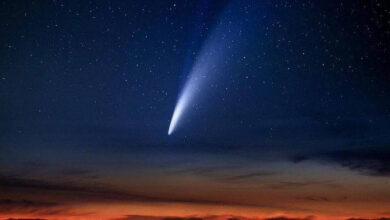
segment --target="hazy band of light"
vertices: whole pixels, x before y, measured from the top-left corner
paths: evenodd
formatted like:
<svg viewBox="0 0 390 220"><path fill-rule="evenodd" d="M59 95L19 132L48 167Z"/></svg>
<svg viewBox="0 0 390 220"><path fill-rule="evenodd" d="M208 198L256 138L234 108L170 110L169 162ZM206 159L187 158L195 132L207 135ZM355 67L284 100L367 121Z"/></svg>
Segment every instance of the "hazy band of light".
<svg viewBox="0 0 390 220"><path fill-rule="evenodd" d="M207 89L211 87L217 74L224 72L223 69L233 62L232 56L240 45L238 43L237 39L242 37L243 30L242 19L249 15L240 11L241 5L240 1L235 1L227 7L213 30L204 44L193 66L175 107L170 123L168 131L168 135L171 135L177 127L179 122L183 117L184 113L188 111L190 104L202 94L205 94Z"/></svg>
<svg viewBox="0 0 390 220"><path fill-rule="evenodd" d="M222 48L227 46L217 39L222 40L225 36L220 36L220 34L215 34L216 31L212 33L202 49L192 69L176 104L169 127L168 131L168 135L172 134L176 128L180 119L183 117L184 112L188 111L188 109L195 98L199 96L212 82L212 78L218 70L216 69L221 65L219 65L224 49Z"/></svg>
<svg viewBox="0 0 390 220"><path fill-rule="evenodd" d="M193 99L193 98L199 89L201 79L194 74L193 74L189 80L186 83L182 93L178 101L176 106L169 126L168 135L172 134L172 133L176 127L177 124L184 111L188 108L190 100Z"/></svg>

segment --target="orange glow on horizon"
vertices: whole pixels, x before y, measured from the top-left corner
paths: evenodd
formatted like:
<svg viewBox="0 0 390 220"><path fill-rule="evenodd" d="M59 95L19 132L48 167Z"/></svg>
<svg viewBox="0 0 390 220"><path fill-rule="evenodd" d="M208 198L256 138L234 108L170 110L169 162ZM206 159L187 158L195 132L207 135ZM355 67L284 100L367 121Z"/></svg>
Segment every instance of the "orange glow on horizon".
<svg viewBox="0 0 390 220"><path fill-rule="evenodd" d="M0 210L0 220L11 219L36 219L59 220L103 220L152 219L156 220L169 217L176 218L185 218L194 217L213 220L224 220L233 217L245 220L260 220L273 218L282 216L286 218L299 219L308 219L325 220L332 219L336 220L346 219L354 217L374 219L377 218L390 217L389 213L382 213L374 216L363 212L357 212L352 215L340 215L328 214L321 212L314 213L302 210L300 211L281 211L273 208L265 207L251 207L237 206L215 205L204 205L181 203L103 203L81 204L68 206L49 208L45 208L33 210ZM145 219L140 217L145 215Z"/></svg>

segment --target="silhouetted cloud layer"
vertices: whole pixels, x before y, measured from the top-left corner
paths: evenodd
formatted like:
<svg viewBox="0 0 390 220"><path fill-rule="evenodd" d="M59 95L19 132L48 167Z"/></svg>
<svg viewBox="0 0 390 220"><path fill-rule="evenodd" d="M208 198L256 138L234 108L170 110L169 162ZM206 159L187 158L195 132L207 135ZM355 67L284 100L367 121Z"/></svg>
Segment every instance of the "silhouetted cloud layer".
<svg viewBox="0 0 390 220"><path fill-rule="evenodd" d="M52 209L56 207L60 204L49 202L36 201L26 200L19 200L4 199L0 200L0 214L3 213L41 213L50 214L52 211L54 215L58 213L56 212Z"/></svg>
<svg viewBox="0 0 390 220"><path fill-rule="evenodd" d="M4 220L47 220L49 219L35 218L9 218L7 219Z"/></svg>
<svg viewBox="0 0 390 220"><path fill-rule="evenodd" d="M302 218L287 217L285 216L281 216L277 217L266 218L263 220L314 220L315 218L314 216L310 216Z"/></svg>
<svg viewBox="0 0 390 220"><path fill-rule="evenodd" d="M249 218L241 216L221 215L199 216L177 217L155 216L147 216L133 215L129 215L121 218L111 219L114 220L312 220L316 218L313 216L308 216L303 218L295 217L281 216L266 218Z"/></svg>
<svg viewBox="0 0 390 220"><path fill-rule="evenodd" d="M383 217L381 218L349 218L345 220L390 220L390 218Z"/></svg>
<svg viewBox="0 0 390 220"><path fill-rule="evenodd" d="M307 160L320 160L335 163L353 170L359 171L363 174L375 176L390 176L390 147L366 147L368 148L363 148L340 150L310 155L297 155L292 158L292 162L298 163Z"/></svg>

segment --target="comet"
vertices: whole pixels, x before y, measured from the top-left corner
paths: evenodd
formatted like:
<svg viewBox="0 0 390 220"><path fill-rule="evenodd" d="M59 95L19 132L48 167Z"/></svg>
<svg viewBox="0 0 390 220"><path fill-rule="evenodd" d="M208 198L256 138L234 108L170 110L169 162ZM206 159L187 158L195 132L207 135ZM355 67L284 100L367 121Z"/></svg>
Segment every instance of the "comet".
<svg viewBox="0 0 390 220"><path fill-rule="evenodd" d="M185 115L195 104L196 100L209 91L216 79L218 79L222 72L226 72L226 67L231 67L231 63L236 63L235 60L239 50L242 46L239 39L251 29L244 21L247 21L251 15L246 11L241 11L240 8L243 8L240 1L236 1L234 4L230 4L221 15L213 30L208 36L196 58L193 67L192 67L182 90L179 96L171 118L168 130L168 135L172 135L176 130ZM257 13L255 9L253 13Z"/></svg>
<svg viewBox="0 0 390 220"><path fill-rule="evenodd" d="M196 99L200 97L203 91L207 90L207 85L210 85L215 77L217 70L218 64L222 57L221 53L216 53L221 46L213 37L206 45L200 54L195 63L179 97L172 116L169 127L168 131L168 135L171 135L176 129L181 119L191 106L191 103Z"/></svg>
<svg viewBox="0 0 390 220"><path fill-rule="evenodd" d="M178 101L172 116L168 131L168 135L171 135L175 129L179 121L179 120L188 107L190 102L196 95L199 90L201 83L201 79L196 76L196 73L186 84L184 88L183 92Z"/></svg>

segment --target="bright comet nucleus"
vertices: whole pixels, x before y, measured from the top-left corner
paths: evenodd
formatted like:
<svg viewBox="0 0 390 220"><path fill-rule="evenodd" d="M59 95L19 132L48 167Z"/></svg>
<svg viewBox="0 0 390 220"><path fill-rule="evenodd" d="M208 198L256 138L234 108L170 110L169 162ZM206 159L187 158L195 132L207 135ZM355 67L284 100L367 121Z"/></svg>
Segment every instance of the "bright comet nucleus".
<svg viewBox="0 0 390 220"><path fill-rule="evenodd" d="M201 82L207 77L204 75L202 76L200 72L204 68L200 68L200 66L197 66L197 70L193 71L190 78L186 83L182 92L181 96L180 96L174 111L169 127L168 131L168 135L171 135L177 126L177 125L185 110L189 107L190 101L191 100L196 96L196 94L200 92L200 88L203 83Z"/></svg>
<svg viewBox="0 0 390 220"><path fill-rule="evenodd" d="M178 120L182 114L184 109L188 102L188 98L183 98L185 97L181 98L180 97L178 104L176 106L171 120L168 131L168 135L171 135L175 128L177 124Z"/></svg>
<svg viewBox="0 0 390 220"><path fill-rule="evenodd" d="M217 71L218 64L220 63L222 53L220 52L221 43L217 42L215 38L208 41L196 61L191 71L190 76L187 80L176 104L169 127L168 131L168 135L170 135L174 132L177 127L180 120L185 112L187 112L190 105L196 97L200 96L201 92L204 93L204 90L206 90L208 83L212 83L212 79L216 72L220 72L220 69Z"/></svg>
<svg viewBox="0 0 390 220"><path fill-rule="evenodd" d="M203 45L196 59L181 93L180 94L171 119L168 131L168 135L171 135L177 128L184 115L188 112L189 108L194 105L194 99L199 99L200 96L208 93L217 75L221 73L226 72L226 68L230 68L232 64L236 63L235 56L244 45L238 41L251 28L243 24L243 21L251 17L248 11L242 11L240 10L242 2L238 1L233 1L224 11L220 17L214 28ZM253 9L253 13L257 13L257 11Z"/></svg>

